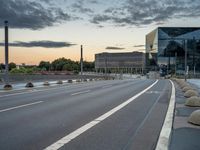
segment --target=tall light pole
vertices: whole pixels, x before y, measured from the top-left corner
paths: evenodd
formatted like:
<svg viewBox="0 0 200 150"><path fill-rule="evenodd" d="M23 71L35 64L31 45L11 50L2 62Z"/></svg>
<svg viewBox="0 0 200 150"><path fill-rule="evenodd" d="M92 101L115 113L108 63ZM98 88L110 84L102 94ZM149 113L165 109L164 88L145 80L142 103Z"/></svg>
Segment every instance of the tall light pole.
<svg viewBox="0 0 200 150"><path fill-rule="evenodd" d="M185 81L187 81L188 68L187 63L187 40L184 40L185 50Z"/></svg>
<svg viewBox="0 0 200 150"><path fill-rule="evenodd" d="M81 44L81 56L80 60L81 70L81 82L83 79L82 80L83 72L83 46Z"/></svg>
<svg viewBox="0 0 200 150"><path fill-rule="evenodd" d="M175 52L175 77L177 74L177 52Z"/></svg>
<svg viewBox="0 0 200 150"><path fill-rule="evenodd" d="M4 89L11 89L12 87L9 83L9 63L8 65L9 61L9 47L8 49L9 44L7 43L9 43L8 38L8 21L3 22L5 23L5 84Z"/></svg>

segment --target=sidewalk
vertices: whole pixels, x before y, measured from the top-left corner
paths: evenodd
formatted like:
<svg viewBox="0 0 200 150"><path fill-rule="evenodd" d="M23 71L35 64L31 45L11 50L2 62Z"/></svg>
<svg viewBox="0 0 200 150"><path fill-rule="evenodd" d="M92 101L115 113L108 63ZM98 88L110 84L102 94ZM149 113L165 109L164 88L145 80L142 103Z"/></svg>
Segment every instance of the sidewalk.
<svg viewBox="0 0 200 150"><path fill-rule="evenodd" d="M176 99L175 114L174 118L173 127L171 135L171 141L169 146L169 150L200 150L200 126L193 125L187 122L190 115L193 111L200 109L199 107L189 107L184 105L186 100L187 99L183 96L184 94L180 88L177 83L174 82L174 83L176 90ZM193 87L197 89L200 95L200 87L197 87L197 85L193 85L190 81L188 81L191 85Z"/></svg>

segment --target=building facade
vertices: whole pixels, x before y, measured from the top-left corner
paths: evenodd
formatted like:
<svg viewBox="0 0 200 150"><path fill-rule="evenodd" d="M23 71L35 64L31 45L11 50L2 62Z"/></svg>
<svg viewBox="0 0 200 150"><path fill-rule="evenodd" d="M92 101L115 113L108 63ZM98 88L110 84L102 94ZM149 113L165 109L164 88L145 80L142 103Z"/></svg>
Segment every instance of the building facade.
<svg viewBox="0 0 200 150"><path fill-rule="evenodd" d="M146 35L146 47L145 66L146 70L150 71L151 70L159 70L162 68L167 68L168 72L173 73L184 73L185 69L188 68L186 69L190 72L196 73L194 72L200 72L200 28L194 27L160 27ZM186 63L187 65L184 64Z"/></svg>
<svg viewBox="0 0 200 150"><path fill-rule="evenodd" d="M104 71L111 72L116 72L123 71L123 72L128 70L128 72L139 71L137 72L142 72L143 70L145 57L144 53L140 52L128 52L126 53L103 53L95 54L95 69L98 71L106 72Z"/></svg>

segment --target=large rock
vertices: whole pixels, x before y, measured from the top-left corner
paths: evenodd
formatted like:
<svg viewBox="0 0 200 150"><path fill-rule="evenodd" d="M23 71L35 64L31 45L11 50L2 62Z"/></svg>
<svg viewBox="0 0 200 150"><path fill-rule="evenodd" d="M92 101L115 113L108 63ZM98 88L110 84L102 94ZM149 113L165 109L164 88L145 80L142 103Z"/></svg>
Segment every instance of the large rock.
<svg viewBox="0 0 200 150"><path fill-rule="evenodd" d="M68 83L71 83L74 82L70 79L69 81L68 79Z"/></svg>
<svg viewBox="0 0 200 150"><path fill-rule="evenodd" d="M185 92L189 90L193 90L194 89L190 86L186 86L182 88L182 91Z"/></svg>
<svg viewBox="0 0 200 150"><path fill-rule="evenodd" d="M198 96L198 92L193 90L189 90L185 92L184 95L187 99L188 98L194 96Z"/></svg>
<svg viewBox="0 0 200 150"><path fill-rule="evenodd" d="M63 84L63 82L64 81L61 80L57 81L57 84Z"/></svg>
<svg viewBox="0 0 200 150"><path fill-rule="evenodd" d="M183 89L184 87L189 86L186 82L183 82L179 84L180 88Z"/></svg>
<svg viewBox="0 0 200 150"><path fill-rule="evenodd" d="M76 82L81 82L81 79L77 79Z"/></svg>
<svg viewBox="0 0 200 150"><path fill-rule="evenodd" d="M5 84L4 86L4 90L11 90L12 89L12 85L10 84Z"/></svg>
<svg viewBox="0 0 200 150"><path fill-rule="evenodd" d="M30 88L34 87L33 83L32 82L28 82L25 87Z"/></svg>
<svg viewBox="0 0 200 150"><path fill-rule="evenodd" d="M186 100L185 106L186 105L187 106L196 107L200 107L200 97L194 96L189 98Z"/></svg>
<svg viewBox="0 0 200 150"><path fill-rule="evenodd" d="M42 84L45 86L49 86L51 84L47 81L46 81Z"/></svg>
<svg viewBox="0 0 200 150"><path fill-rule="evenodd" d="M190 116L188 122L193 123L191 124L199 125L200 127L200 110L196 110L198 111L194 111Z"/></svg>

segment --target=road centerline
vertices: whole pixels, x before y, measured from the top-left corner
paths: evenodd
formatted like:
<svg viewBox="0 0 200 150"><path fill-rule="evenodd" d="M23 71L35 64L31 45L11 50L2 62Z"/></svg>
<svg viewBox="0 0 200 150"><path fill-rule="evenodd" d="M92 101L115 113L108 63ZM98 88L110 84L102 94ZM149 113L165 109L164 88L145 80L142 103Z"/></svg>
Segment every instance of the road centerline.
<svg viewBox="0 0 200 150"><path fill-rule="evenodd" d="M29 106L34 105L45 102L43 101L37 101L39 102L30 103L22 105L17 106L4 109L0 110L0 114L2 112L4 112L16 109Z"/></svg>
<svg viewBox="0 0 200 150"><path fill-rule="evenodd" d="M74 131L57 141L44 149L47 150L56 150L62 147L66 144L69 143L69 142L77 137L91 128L104 120L109 117L116 112L123 108L127 105L133 101L141 95L143 94L155 85L158 81L157 79L155 82L145 89L134 96L130 98L121 104L112 109L99 117L98 117L92 121L88 123Z"/></svg>

